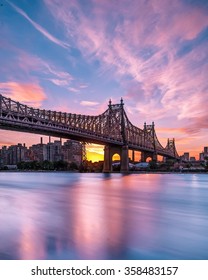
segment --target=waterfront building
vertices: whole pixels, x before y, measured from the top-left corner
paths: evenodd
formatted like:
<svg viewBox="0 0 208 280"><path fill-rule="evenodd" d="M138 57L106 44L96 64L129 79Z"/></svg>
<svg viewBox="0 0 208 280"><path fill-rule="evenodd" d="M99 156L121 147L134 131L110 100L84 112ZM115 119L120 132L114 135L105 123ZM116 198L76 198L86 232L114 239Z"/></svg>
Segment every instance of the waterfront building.
<svg viewBox="0 0 208 280"><path fill-rule="evenodd" d="M204 147L204 159L207 158L208 158L208 147Z"/></svg>
<svg viewBox="0 0 208 280"><path fill-rule="evenodd" d="M29 148L30 154L30 159L33 161L38 161L43 162L41 161L47 160L47 151L46 144L43 144L42 143L33 145Z"/></svg>
<svg viewBox="0 0 208 280"><path fill-rule="evenodd" d="M26 146L19 143L17 145L13 145L9 147L8 147L6 155L6 164L9 165L15 165L20 162L23 161L27 161L28 159L28 150Z"/></svg>
<svg viewBox="0 0 208 280"><path fill-rule="evenodd" d="M202 161L203 161L208 158L208 147L204 147L203 153L202 151L199 155L199 160Z"/></svg>
<svg viewBox="0 0 208 280"><path fill-rule="evenodd" d="M56 161L63 160L62 148L61 141L57 140L52 143L53 142L49 142L46 146L47 156L47 160L52 162Z"/></svg>
<svg viewBox="0 0 208 280"><path fill-rule="evenodd" d="M63 160L70 163L73 162L78 163L76 164L80 165L82 161L82 144L80 142L72 140L68 140L63 144L62 148L63 156L64 156Z"/></svg>
<svg viewBox="0 0 208 280"><path fill-rule="evenodd" d="M199 159L200 161L204 161L204 153L202 152L203 153L199 153Z"/></svg>
<svg viewBox="0 0 208 280"><path fill-rule="evenodd" d="M6 146L3 146L1 150L0 148L0 168L4 167L7 163L8 162L7 157L8 159L8 151Z"/></svg>
<svg viewBox="0 0 208 280"><path fill-rule="evenodd" d="M24 143L23 145L19 143L16 145L12 145L8 147L4 146L0 149L0 168L9 165L16 165L20 162L31 161L35 161L42 162L46 160L53 162L63 160L69 163L74 162L78 165L80 165L82 161L82 145L80 142L72 140L67 140L62 146L62 142L58 140L54 141L53 143L49 141L50 142L44 145L41 136L41 143L32 145L28 150Z"/></svg>
<svg viewBox="0 0 208 280"><path fill-rule="evenodd" d="M184 155L184 159L188 161L189 161L190 157L189 156L189 152L185 152Z"/></svg>

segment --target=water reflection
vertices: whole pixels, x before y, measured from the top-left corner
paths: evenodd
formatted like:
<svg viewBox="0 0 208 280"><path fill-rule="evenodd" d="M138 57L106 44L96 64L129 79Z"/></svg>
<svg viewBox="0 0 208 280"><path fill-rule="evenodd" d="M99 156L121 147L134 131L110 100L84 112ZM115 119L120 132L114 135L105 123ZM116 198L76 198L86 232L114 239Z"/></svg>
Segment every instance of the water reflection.
<svg viewBox="0 0 208 280"><path fill-rule="evenodd" d="M126 176L119 174L80 174L58 173L0 173L0 259L208 259L208 223L207 219L208 209L207 202L208 196L208 176L201 174L133 174Z"/></svg>

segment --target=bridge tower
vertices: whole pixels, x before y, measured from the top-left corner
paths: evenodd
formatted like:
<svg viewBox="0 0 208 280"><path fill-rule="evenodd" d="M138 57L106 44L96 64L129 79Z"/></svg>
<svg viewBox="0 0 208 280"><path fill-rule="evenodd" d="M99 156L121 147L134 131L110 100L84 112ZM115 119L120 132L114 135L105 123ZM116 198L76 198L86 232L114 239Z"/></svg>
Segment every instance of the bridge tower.
<svg viewBox="0 0 208 280"><path fill-rule="evenodd" d="M174 158L175 160L179 160L179 156L177 152L175 144L175 139L173 138L174 139L169 139L168 137L167 141L166 150L167 150L171 152L171 156L169 157L167 156L163 157L163 160L166 161L168 159Z"/></svg>
<svg viewBox="0 0 208 280"><path fill-rule="evenodd" d="M121 146L105 145L104 152L104 161L103 172L111 172L112 170L112 159L113 155L117 153L120 156L121 172L128 172L129 170L129 159L128 150L129 152L128 144L126 140L125 129L125 125L124 106L123 99L121 98L120 102L121 103L116 105L119 106L119 115L118 119L120 128L120 133L122 137L123 143L123 145ZM111 130L111 116L113 108L112 106L111 99L109 102L109 117L108 121L109 129L109 134Z"/></svg>
<svg viewBox="0 0 208 280"><path fill-rule="evenodd" d="M141 152L141 160L142 162L146 162L147 158L149 158L149 157L154 161L156 162L157 160L157 154L156 139L157 141L155 130L155 126L153 121L151 125L147 125L145 121L144 126L144 143L146 140L146 136L147 134L151 135L153 143L152 143L154 148L154 152L147 152L145 151Z"/></svg>
<svg viewBox="0 0 208 280"><path fill-rule="evenodd" d="M82 148L82 163L86 163L87 159L86 146L86 142L82 141L84 142L81 142Z"/></svg>

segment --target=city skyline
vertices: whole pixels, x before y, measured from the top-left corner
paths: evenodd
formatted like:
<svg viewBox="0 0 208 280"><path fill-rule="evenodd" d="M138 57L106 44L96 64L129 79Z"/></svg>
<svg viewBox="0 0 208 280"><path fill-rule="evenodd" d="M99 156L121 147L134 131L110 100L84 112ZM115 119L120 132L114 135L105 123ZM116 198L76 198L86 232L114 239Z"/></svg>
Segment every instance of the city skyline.
<svg viewBox="0 0 208 280"><path fill-rule="evenodd" d="M207 146L206 137L208 82L206 75L208 71L208 19L207 15L208 5L206 1L177 0L173 2L161 1L95 1L68 1L45 0L32 2L18 1L3 1L0 8L1 28L1 49L0 58L2 62L0 84L1 94L31 106L80 114L98 115L106 109L110 97L115 104L123 97L128 116L131 122L142 129L144 122L150 123L155 121L158 138L164 146L168 138L174 137L179 154L189 151L191 156L198 156L203 146ZM14 141L31 145L37 142L38 135L29 134L0 130L0 146L14 144ZM97 145L90 145L88 149L88 156L92 158L101 156L104 148Z"/></svg>
<svg viewBox="0 0 208 280"><path fill-rule="evenodd" d="M17 143L14 145L7 146L3 146L0 150L0 167L11 165L16 165L22 162L33 162L31 161L43 162L47 161L52 162L56 162L63 161L69 163L76 163L78 167L81 165L83 156L83 145L77 141L71 140L62 141L62 139L53 141L52 142L50 137L49 142L45 143L44 144L43 139L41 136L40 142L32 145L32 146L27 147L25 143Z"/></svg>

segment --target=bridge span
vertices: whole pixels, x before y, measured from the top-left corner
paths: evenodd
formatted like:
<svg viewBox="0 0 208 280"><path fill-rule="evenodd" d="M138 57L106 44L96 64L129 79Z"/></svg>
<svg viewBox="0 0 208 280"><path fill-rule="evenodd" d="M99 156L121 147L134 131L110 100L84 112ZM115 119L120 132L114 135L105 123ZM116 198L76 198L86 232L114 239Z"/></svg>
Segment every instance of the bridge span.
<svg viewBox="0 0 208 280"><path fill-rule="evenodd" d="M13 100L0 94L0 128L10 130L26 132L40 134L86 142L104 145L104 165L103 172L112 172L112 158L115 153L119 154L121 159L121 171L124 172L128 171L129 165L129 161L128 150L141 151L142 162L149 157L156 161L158 155L168 158L180 159L176 149L174 139L168 139L166 147L161 146L156 134L154 122L148 126L145 122L143 129L138 128L130 122L124 109L124 104L122 98L119 104L112 104L110 99L107 110L101 114L96 116L84 115L34 108Z"/></svg>

